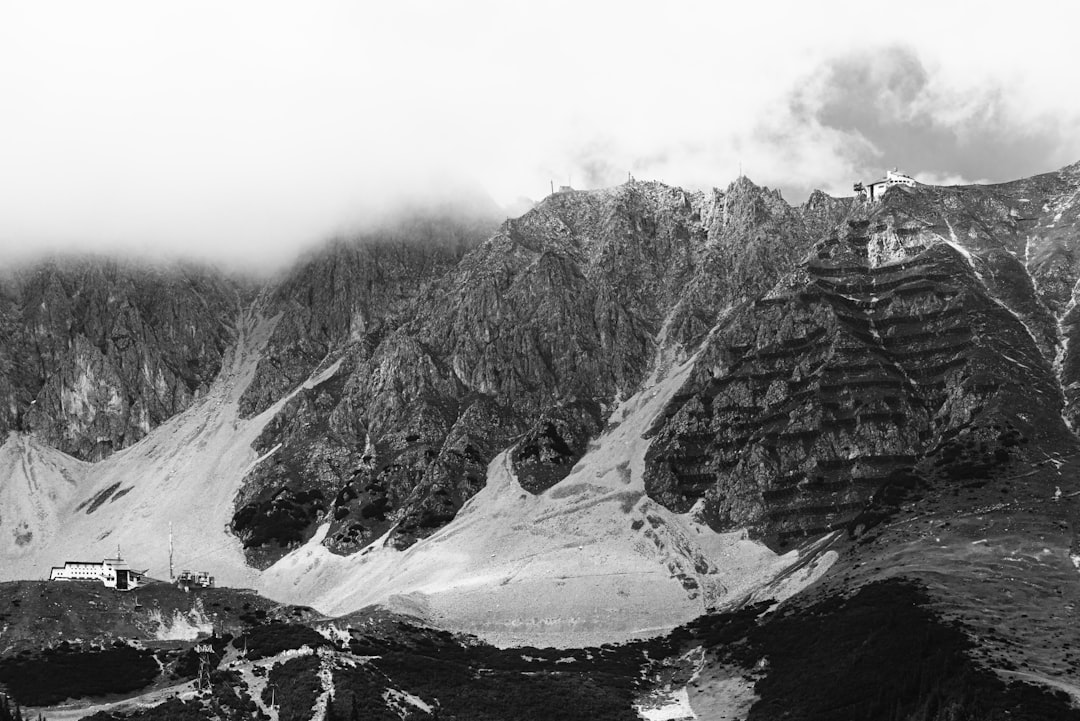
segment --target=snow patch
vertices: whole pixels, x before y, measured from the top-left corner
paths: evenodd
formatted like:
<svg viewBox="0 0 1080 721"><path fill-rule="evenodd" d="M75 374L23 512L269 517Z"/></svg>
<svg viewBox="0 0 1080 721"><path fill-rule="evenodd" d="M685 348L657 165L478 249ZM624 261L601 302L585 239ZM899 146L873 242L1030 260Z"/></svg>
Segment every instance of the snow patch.
<svg viewBox="0 0 1080 721"><path fill-rule="evenodd" d="M1070 339L1065 324L1065 320L1076 306L1078 289L1080 289L1080 280L1078 280L1071 292L1069 301L1056 321L1059 344L1053 362L1054 373L1063 392L1066 388L1064 381L1064 366L1066 357L1069 351ZM1076 431L1066 412L1062 411L1062 418L1066 426L1072 432ZM1067 409L1067 398L1063 398Z"/></svg>

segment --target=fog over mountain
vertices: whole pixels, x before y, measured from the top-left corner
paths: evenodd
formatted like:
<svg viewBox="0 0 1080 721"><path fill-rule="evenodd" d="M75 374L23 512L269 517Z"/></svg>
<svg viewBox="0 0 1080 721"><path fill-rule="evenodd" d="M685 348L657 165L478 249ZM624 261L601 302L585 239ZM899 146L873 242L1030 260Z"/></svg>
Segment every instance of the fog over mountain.
<svg viewBox="0 0 1080 721"><path fill-rule="evenodd" d="M894 164L927 182L1003 181L1066 165L1080 155L1075 133L1080 103L1068 90L1077 53L1060 7L1051 2L1025 5L1025 12L973 12L963 3L939 3L930 23L922 12L898 9L884 22L854 3L746 5L720 9L708 3L679 3L666 10L601 3L470 3L452 6L410 1L381 7L330 1L302 9L276 2L152 4L118 1L91 6L75 2L0 7L0 91L5 99L5 131L0 138L0 255L7 258L48 249L112 250L216 260L237 267L283 268L305 247L365 224L388 205L426 203L460 186L483 189L500 207L545 196L551 181L581 188L607 187L633 176L703 190L744 172L799 203L816 187L836 194Z"/></svg>
<svg viewBox="0 0 1080 721"><path fill-rule="evenodd" d="M253 720L434 719L983 721L1080 719L1080 135L1080 101L1069 89L1073 25L1062 8L1036 2L1008 15L949 4L720 6L567 4L119 4L0 7L0 92L8 102L0 147L0 718Z"/></svg>

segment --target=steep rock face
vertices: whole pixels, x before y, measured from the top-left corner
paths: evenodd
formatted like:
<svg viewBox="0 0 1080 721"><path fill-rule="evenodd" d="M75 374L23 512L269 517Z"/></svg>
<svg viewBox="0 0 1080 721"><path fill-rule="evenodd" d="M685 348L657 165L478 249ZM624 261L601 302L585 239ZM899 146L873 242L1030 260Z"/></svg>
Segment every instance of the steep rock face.
<svg viewBox="0 0 1080 721"><path fill-rule="evenodd" d="M811 243L799 214L774 193L742 179L723 192L691 193L657 183L629 183L610 190L554 194L521 218L507 222L494 237L464 259L421 304L409 331L418 334L470 393L480 393L513 412L517 433L527 430L512 458L531 492L539 492L562 479L584 452L589 438L598 432L613 400L630 395L640 387L665 342L681 347L709 328L720 308L764 289L800 256Z"/></svg>
<svg viewBox="0 0 1080 721"><path fill-rule="evenodd" d="M390 446L401 452L400 439L414 435L411 429L426 428L425 436L442 437L453 422L423 406L423 399L457 396L456 388L445 388L446 376L424 362L426 351L397 330L414 310L416 298L494 227L488 215L422 213L414 219L350 241L337 241L315 254L261 300L264 314L278 317L276 326L253 380L241 400L241 412L250 417L294 390L318 368L335 367L334 374L313 388L300 390L278 413L255 444L258 452L271 455L254 468L237 498L233 529L243 540L251 563L262 567L276 560L290 545L308 538L334 507L338 526L350 520L335 502L353 492L355 475L383 463ZM373 540L370 527L382 529L387 520L367 506L366 526L352 529L367 541ZM380 442L378 458L369 428L397 436ZM337 527L327 543L345 542Z"/></svg>
<svg viewBox="0 0 1080 721"><path fill-rule="evenodd" d="M815 190L799 208L801 214L809 232L816 239L828 236L844 219L850 211L855 198L851 197L835 198L819 190Z"/></svg>
<svg viewBox="0 0 1080 721"><path fill-rule="evenodd" d="M1071 423L1080 418L1080 357L1069 349L1080 328L1077 322L1075 292L1080 274L1080 162L1060 170L1002 184L923 189L935 198L913 210L920 220L938 234L974 252L981 279L994 296L1022 319L1036 340L1044 356L1052 360L1066 399L1065 415Z"/></svg>
<svg viewBox="0 0 1080 721"><path fill-rule="evenodd" d="M845 203L836 199L821 202L822 208L798 209L789 206L776 191L756 187L747 177L742 177L721 193L714 190L703 213L707 223L707 241L701 250L694 275L679 292L679 299L669 322L667 337L689 347L696 346L713 325L718 314L728 310L744 300L764 293L793 268L814 240L820 237L818 214L827 212L824 207Z"/></svg>
<svg viewBox="0 0 1080 721"><path fill-rule="evenodd" d="M717 528L749 526L776 543L850 524L876 495L915 483L916 470L954 482L975 466L988 473L1005 464L1017 445L1039 434L1067 437L1060 420L1061 394L1045 352L1052 351L1053 337L1024 321L1045 319L1026 274L1007 272L1016 261L992 246L973 252L950 242L957 219L941 212L952 198L934 189L891 190L883 204L858 203L838 233L820 242L802 266L766 296L741 308L717 328L699 359L697 371L658 428L648 459L646 486L650 495L673 510L686 511L700 502L699 514ZM977 216L968 215L966 228L975 226Z"/></svg>
<svg viewBox="0 0 1080 721"><path fill-rule="evenodd" d="M371 358L349 377L342 399L331 420L340 428L352 428L362 444L355 472L340 477L327 544L336 551L355 551L394 527L394 542L402 547L444 525L468 498L483 486L487 460L522 430L511 412L485 396L467 393L450 370L421 344L400 330L382 343Z"/></svg>
<svg viewBox="0 0 1080 721"><path fill-rule="evenodd" d="M564 478L586 451L588 442L603 429L601 409L595 402L577 402L545 412L518 442L510 456L514 473L523 489L535 495L543 492Z"/></svg>
<svg viewBox="0 0 1080 721"><path fill-rule="evenodd" d="M273 515L242 509L247 503L266 503L282 488L307 495L309 510L301 514L308 538L318 522L331 522L324 543L341 553L354 551L391 530L391 542L401 548L443 526L483 484L485 467L494 455L528 432L516 457L535 493L558 481L576 463L613 400L637 391L664 343L688 344L710 328L719 309L768 288L811 244L800 214L775 193L742 179L725 192L691 193L657 183L631 183L609 190L554 194L520 218L505 222L495 235L450 267L453 257L440 248L410 248L411 262L397 267L427 269L411 287L416 301L410 306L406 293L386 291L386 277L372 277L372 257L358 256L340 270L340 249L315 261L276 297L284 313L258 388L249 392L254 412L286 387L299 383L337 345L348 360L336 371L348 378L338 386L327 431L310 421L273 422L259 443L260 452L284 445L255 471L237 508L246 521ZM318 302L317 283L347 271L375 311L356 311L357 289ZM326 474L317 449L329 443L341 454L335 473ZM277 472L270 466L312 463L311 473ZM251 552L263 562L288 549L283 544ZM333 301L332 324L321 320L316 333L305 332ZM391 272L391 289L399 278L419 276Z"/></svg>
<svg viewBox="0 0 1080 721"><path fill-rule="evenodd" d="M464 260L442 283L418 314L417 331L449 361L458 377L470 388L514 401L517 407L539 412L556 399L590 398L605 400L636 391L655 355L666 320L670 339L685 343L713 324L717 312L728 304L766 290L810 245L800 216L774 193L742 179L723 192L693 194L657 183L630 183L606 191L561 193L551 196L533 211L504 225L497 235Z"/></svg>
<svg viewBox="0 0 1080 721"><path fill-rule="evenodd" d="M105 260L49 262L11 272L0 286L0 433L15 430L31 432L50 445L85 460L98 460L139 440L153 428L190 405L217 375L225 352L233 337L232 328L240 301L236 287L212 271L193 267L162 269L132 266Z"/></svg>
<svg viewBox="0 0 1080 721"><path fill-rule="evenodd" d="M1066 399L1065 416L1074 426L1080 418L1080 357L1073 348L1080 330L1080 315L1076 313L1077 286L1080 281L1080 162L1057 171L1002 184L964 189L964 196L978 198L982 209L993 209L982 218L983 234L994 233L1006 239L1003 243L1022 263L1030 275L1039 303L1056 322L1057 327L1050 330L1056 349L1055 367Z"/></svg>
<svg viewBox="0 0 1080 721"><path fill-rule="evenodd" d="M300 390L267 425L256 442L256 447L273 453L272 462L262 461L250 474L235 501L236 509L232 522L232 530L244 543L249 562L258 567L264 566L276 559L273 549L297 543L307 537L318 518L329 506L342 475L347 475L356 463L357 450L352 436L338 432L331 424L331 414L340 395L345 376L335 376L322 383ZM291 441L279 447L271 440L285 436Z"/></svg>
<svg viewBox="0 0 1080 721"><path fill-rule="evenodd" d="M467 387L503 399L512 399L518 408L536 413L559 399L577 395L603 398L633 390L655 351L653 339L675 299L677 284L690 274L695 235L700 246L705 230L687 193L657 185L636 184L594 193L573 192L553 195L533 211L506 224L444 280L418 313L415 331L440 353Z"/></svg>
<svg viewBox="0 0 1080 721"><path fill-rule="evenodd" d="M388 333L401 324L417 295L455 264L479 238L479 232L451 224L433 229L426 235L403 237L391 232L352 241L336 241L305 263L274 290L267 303L266 313L281 316L256 377L241 400L244 415L256 415L301 383L324 358L348 344L365 344L369 351Z"/></svg>

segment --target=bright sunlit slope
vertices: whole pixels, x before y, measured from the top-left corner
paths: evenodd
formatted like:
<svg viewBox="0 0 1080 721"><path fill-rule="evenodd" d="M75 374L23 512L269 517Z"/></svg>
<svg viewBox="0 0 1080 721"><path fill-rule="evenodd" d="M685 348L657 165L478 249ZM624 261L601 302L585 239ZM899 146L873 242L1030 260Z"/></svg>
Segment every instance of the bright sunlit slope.
<svg viewBox="0 0 1080 721"><path fill-rule="evenodd" d="M175 567L208 570L220 583L250 587L258 573L245 565L240 542L228 532L233 498L249 468L257 459L250 445L278 406L248 421L240 418L237 399L249 382L274 322L248 313L238 323L237 342L210 391L181 414L154 430L138 443L96 464L85 463L41 444L30 436L12 433L0 449L0 509L0 534L11 541L0 545L0 580L48 578L50 565L61 565L67 560L98 561L119 551L137 570L147 569L152 577L168 578L170 528L175 541Z"/></svg>
<svg viewBox="0 0 1080 721"><path fill-rule="evenodd" d="M687 514L675 515L647 498L641 481L649 426L685 380L692 360L661 376L614 411L608 428L566 479L537 497L524 491L514 477L506 450L489 464L487 485L446 528L403 552L378 543L353 556L337 556L320 544L323 532L263 573L246 566L240 541L229 532L234 496L258 460L251 444L287 397L252 419L241 419L237 401L250 380L275 321L249 313L239 322L237 343L209 394L138 443L96 464L85 463L42 445L29 436L12 433L0 449L0 470L8 481L0 489L0 532L14 541L4 544L0 563L3 579L47 579L49 567L70 560L98 560L119 550L134 566L162 579L168 577L170 528L175 543L175 568L207 569L221 584L257 587L272 598L312 605L325 613L346 614L376 602L416 612L432 621L507 644L577 645L640 636L676 625L714 607L754 595L789 595L820 575L836 555L819 547L778 555L738 531L719 535ZM333 364L303 385L310 386L336 372Z"/></svg>
<svg viewBox="0 0 1080 721"><path fill-rule="evenodd" d="M319 543L323 533L264 572L259 589L271 597L310 604L329 614L346 614L370 604L385 603L449 628L471 632L498 644L581 645L647 635L696 617L708 609L752 595L789 595L820 576L836 556L823 548L829 537L816 546L780 556L739 532L719 534L693 520L693 512L678 516L649 500L644 493L642 475L648 427L683 382L693 361L626 401L614 413L610 425L566 479L537 497L523 491L512 473L507 450L489 465L487 484L446 528L402 552L380 542L351 557L335 556Z"/></svg>

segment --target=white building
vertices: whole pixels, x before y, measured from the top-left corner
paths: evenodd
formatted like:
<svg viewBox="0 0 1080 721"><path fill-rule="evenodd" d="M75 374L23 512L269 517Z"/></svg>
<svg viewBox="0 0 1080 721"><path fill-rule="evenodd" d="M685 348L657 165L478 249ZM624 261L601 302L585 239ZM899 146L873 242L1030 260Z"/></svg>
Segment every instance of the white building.
<svg viewBox="0 0 1080 721"><path fill-rule="evenodd" d="M855 191L862 194L866 198L871 201L880 201L888 188L898 185L903 185L909 187L914 187L916 183L914 179L894 168L886 172L886 176L880 180L874 181L865 185L862 183L856 183L854 187Z"/></svg>
<svg viewBox="0 0 1080 721"><path fill-rule="evenodd" d="M52 567L49 580L56 581L101 581L105 587L121 590L131 590L141 585L145 571L137 571L130 568L129 564L118 556L114 558L105 558L102 562L68 561L61 567Z"/></svg>

